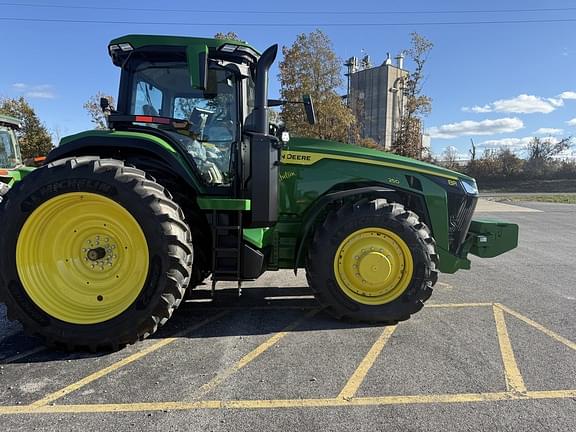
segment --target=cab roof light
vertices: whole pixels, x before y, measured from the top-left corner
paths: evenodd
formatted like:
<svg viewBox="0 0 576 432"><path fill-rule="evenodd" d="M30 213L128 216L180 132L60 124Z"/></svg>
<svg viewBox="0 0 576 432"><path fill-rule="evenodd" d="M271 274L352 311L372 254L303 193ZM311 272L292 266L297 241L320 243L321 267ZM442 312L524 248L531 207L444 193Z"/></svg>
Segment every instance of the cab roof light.
<svg viewBox="0 0 576 432"><path fill-rule="evenodd" d="M238 46L236 50L237 51L246 53L252 56L257 59L259 56L259 55L255 50L250 47L244 46Z"/></svg>
<svg viewBox="0 0 576 432"><path fill-rule="evenodd" d="M129 43L121 43L118 45L121 50L125 52L130 51L134 50L133 49L132 45Z"/></svg>
<svg viewBox="0 0 576 432"><path fill-rule="evenodd" d="M220 51L228 53L234 52L238 47L237 45L229 44L223 44L219 49Z"/></svg>

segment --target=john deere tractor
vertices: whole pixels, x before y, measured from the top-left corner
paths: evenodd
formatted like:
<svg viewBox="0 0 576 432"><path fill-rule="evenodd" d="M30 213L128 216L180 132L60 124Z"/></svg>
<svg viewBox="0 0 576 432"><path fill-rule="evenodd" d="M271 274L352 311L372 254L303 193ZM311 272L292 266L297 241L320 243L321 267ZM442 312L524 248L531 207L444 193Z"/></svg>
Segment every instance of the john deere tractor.
<svg viewBox="0 0 576 432"><path fill-rule="evenodd" d="M15 132L20 129L20 122L16 118L0 115L0 198L5 191L15 182L20 180L28 173L34 168L24 166L22 160L18 140Z"/></svg>
<svg viewBox="0 0 576 432"><path fill-rule="evenodd" d="M113 40L108 48L112 63L121 69L118 104L114 110L104 99L101 106L108 111L109 130L93 130L66 137L48 156L47 163L19 182L6 194L0 210L0 295L12 319L18 319L29 333L41 336L49 344L69 349L113 350L149 336L170 318L187 293L210 277L212 282L254 280L267 271L305 269L308 282L319 303L336 318L396 324L419 311L431 294L439 272L451 273L471 267L467 254L491 258L517 246L517 226L507 223L471 220L478 197L475 179L440 167L383 152L318 139L277 137L268 124L267 107L284 102L267 100L268 71L277 53L276 44L261 53L243 42L185 37L130 35ZM304 99L304 107L313 122L312 100Z"/></svg>

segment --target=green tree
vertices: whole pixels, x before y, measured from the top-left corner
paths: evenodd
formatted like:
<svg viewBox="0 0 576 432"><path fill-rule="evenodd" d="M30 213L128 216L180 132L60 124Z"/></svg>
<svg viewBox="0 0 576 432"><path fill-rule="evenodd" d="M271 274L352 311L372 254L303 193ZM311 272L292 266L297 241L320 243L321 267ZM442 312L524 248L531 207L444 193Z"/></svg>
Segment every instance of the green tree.
<svg viewBox="0 0 576 432"><path fill-rule="evenodd" d="M288 130L294 135L344 141L348 140L351 129L356 131L356 120L351 110L347 107L338 93L338 89L342 85L341 70L341 60L335 55L330 38L319 29L308 34L299 34L291 46L282 48L284 58L280 64L280 70L279 77L281 85L281 95L283 99L290 101L300 101L303 94L310 94L314 101L317 120L317 125L311 125L307 123L303 107L298 104L287 104L282 107L281 116Z"/></svg>
<svg viewBox="0 0 576 432"><path fill-rule="evenodd" d="M400 119L398 130L395 131L395 138L392 144L392 150L396 153L411 157L419 158L421 155L421 140L422 118L431 112L431 98L422 94L424 79L424 68L430 52L433 47L433 43L420 34L413 32L411 35L411 47L405 51L408 57L414 65L414 68L402 82L404 101L404 111Z"/></svg>
<svg viewBox="0 0 576 432"><path fill-rule="evenodd" d="M104 92L99 91L85 102L83 106L87 112L90 117L91 122L95 125L95 129L107 129L107 121L105 113L102 110L100 106L100 98L107 98L111 107L115 106L114 98L105 94Z"/></svg>
<svg viewBox="0 0 576 432"><path fill-rule="evenodd" d="M32 106L26 101L24 97L19 97L18 99L10 98L4 98L0 99L0 114L11 116L20 120L22 127L17 133L22 155L24 159L45 155L53 148L51 136L46 127L39 119Z"/></svg>

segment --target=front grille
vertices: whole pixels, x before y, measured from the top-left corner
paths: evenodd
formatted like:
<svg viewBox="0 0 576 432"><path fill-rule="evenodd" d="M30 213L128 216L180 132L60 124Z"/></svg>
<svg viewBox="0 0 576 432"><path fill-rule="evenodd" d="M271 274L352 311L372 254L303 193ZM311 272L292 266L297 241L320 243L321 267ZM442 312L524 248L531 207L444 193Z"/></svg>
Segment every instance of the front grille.
<svg viewBox="0 0 576 432"><path fill-rule="evenodd" d="M470 225L477 201L477 197L463 194L448 194L449 220L449 231L450 251L456 254L464 241Z"/></svg>

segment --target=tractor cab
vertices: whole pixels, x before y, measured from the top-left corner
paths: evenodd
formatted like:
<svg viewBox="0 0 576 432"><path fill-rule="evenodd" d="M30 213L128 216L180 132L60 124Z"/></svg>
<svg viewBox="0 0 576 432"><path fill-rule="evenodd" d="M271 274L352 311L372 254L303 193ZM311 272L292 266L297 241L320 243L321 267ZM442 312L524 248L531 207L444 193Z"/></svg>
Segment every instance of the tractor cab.
<svg viewBox="0 0 576 432"><path fill-rule="evenodd" d="M15 132L20 129L20 122L14 118L0 115L0 181L10 184L13 182L13 178L19 173L18 169L23 166L20 150Z"/></svg>
<svg viewBox="0 0 576 432"><path fill-rule="evenodd" d="M241 45L223 44L216 48L203 39L188 39L183 46L172 45L168 51L165 46L147 45L133 47L140 39L126 38L132 42L112 42L109 49L114 63L121 66L122 74L118 110L110 119L114 127L144 127L157 129L160 134L169 136L192 158L203 182L211 186L231 186L235 171L233 154L237 152L243 126L254 108L254 67L259 55L252 49ZM178 43L170 38L163 38L155 42Z"/></svg>
<svg viewBox="0 0 576 432"><path fill-rule="evenodd" d="M277 194L279 150L278 139L269 133L267 89L268 81L268 70L276 55L277 45L268 48L262 55L242 41L163 36L127 35L110 42L109 51L113 63L121 68L121 75L117 109L113 111L106 100L101 101L102 108L108 111L109 128L116 131L142 132L153 135L169 143L194 171L195 183L202 194L250 200L256 193L263 204L252 208L249 222L251 226L271 226L277 221Z"/></svg>
<svg viewBox="0 0 576 432"><path fill-rule="evenodd" d="M15 132L20 129L20 122L14 118L0 115L0 169L13 169L22 165L22 160L20 150Z"/></svg>

